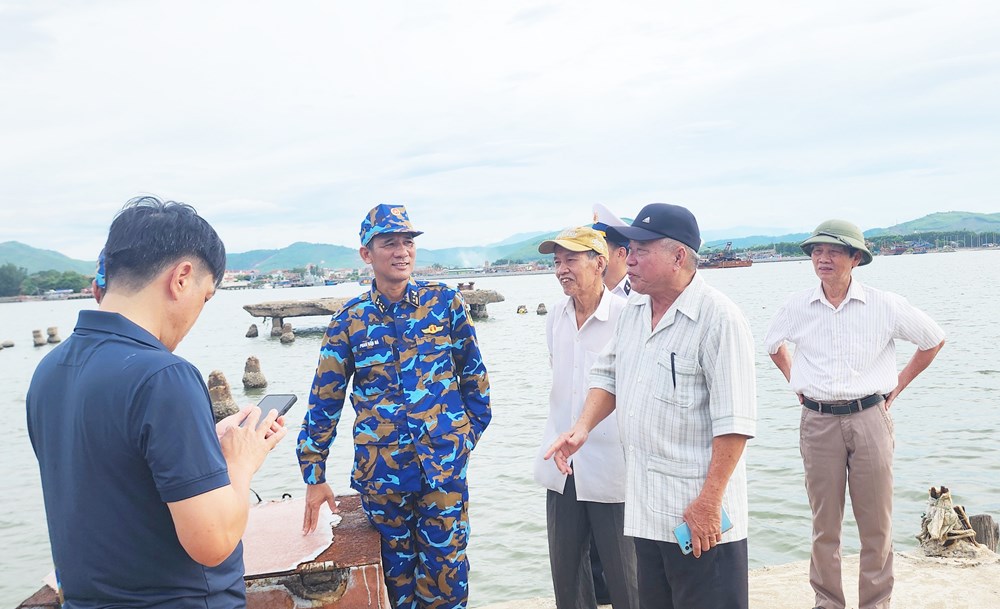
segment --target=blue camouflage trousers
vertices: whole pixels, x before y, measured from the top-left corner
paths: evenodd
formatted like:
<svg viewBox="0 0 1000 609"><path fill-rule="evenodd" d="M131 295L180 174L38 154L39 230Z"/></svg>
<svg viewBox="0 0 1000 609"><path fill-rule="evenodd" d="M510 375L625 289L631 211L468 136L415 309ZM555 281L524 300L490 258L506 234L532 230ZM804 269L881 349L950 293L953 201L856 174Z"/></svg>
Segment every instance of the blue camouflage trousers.
<svg viewBox="0 0 1000 609"><path fill-rule="evenodd" d="M361 493L362 505L369 520L380 534L382 563L390 600L396 609L465 609L468 598L468 561L466 552L469 529L467 480L455 477L436 489L430 488L424 478L422 491L372 494Z"/></svg>

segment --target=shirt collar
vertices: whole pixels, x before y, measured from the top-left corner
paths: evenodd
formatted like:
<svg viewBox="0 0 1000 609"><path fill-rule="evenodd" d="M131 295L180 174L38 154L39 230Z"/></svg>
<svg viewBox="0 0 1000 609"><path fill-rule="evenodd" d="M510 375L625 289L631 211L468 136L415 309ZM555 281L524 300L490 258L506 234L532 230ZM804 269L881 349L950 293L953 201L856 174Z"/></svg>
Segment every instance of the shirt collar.
<svg viewBox="0 0 1000 609"><path fill-rule="evenodd" d="M83 330L114 334L126 337L135 341L155 348L169 351L163 343L149 332L119 313L96 310L85 310L79 312L78 321L75 328L76 331Z"/></svg>
<svg viewBox="0 0 1000 609"><path fill-rule="evenodd" d="M606 321L610 318L611 299L620 297L615 295L602 284L602 295L597 307L590 317L602 321ZM567 305L563 310L563 315L569 316L573 318L573 322L575 325L575 304L572 298L569 296Z"/></svg>
<svg viewBox="0 0 1000 609"><path fill-rule="evenodd" d="M676 312L680 312L695 322L700 316L700 304L707 286L700 274L696 272L691 281L678 296L663 317L672 322ZM630 297L627 303L634 306L651 306L650 297L645 294L639 294L635 297Z"/></svg>
<svg viewBox="0 0 1000 609"><path fill-rule="evenodd" d="M614 289L615 292L623 294L627 298L630 294L631 290L631 286L629 278L627 274L626 274Z"/></svg>
<svg viewBox="0 0 1000 609"><path fill-rule="evenodd" d="M377 307L382 314L385 314L394 303L390 301L377 289L376 280L373 279L371 286L371 300ZM416 282L411 277L407 284L406 289L400 302L407 302L414 307L419 306L419 296Z"/></svg>
<svg viewBox="0 0 1000 609"><path fill-rule="evenodd" d="M841 305L853 299L862 303L866 302L865 294L862 283L855 278L852 277L847 293L844 300ZM811 303L820 302L824 303L832 307L832 305L826 297L822 285L821 281L814 290L809 302Z"/></svg>
<svg viewBox="0 0 1000 609"><path fill-rule="evenodd" d="M700 305L706 288L706 285L701 275L696 272L688 285L681 293L675 301L672 308L683 314L693 321L697 321L699 317L701 309Z"/></svg>

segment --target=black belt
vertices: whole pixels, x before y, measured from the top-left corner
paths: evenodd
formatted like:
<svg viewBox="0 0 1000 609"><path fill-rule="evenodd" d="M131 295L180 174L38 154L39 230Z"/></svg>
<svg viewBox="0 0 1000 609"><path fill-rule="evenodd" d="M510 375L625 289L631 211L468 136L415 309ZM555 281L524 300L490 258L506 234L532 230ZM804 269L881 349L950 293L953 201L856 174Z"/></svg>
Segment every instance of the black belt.
<svg viewBox="0 0 1000 609"><path fill-rule="evenodd" d="M817 412L824 414L844 415L859 412L884 401L884 396L880 394L873 394L866 397L855 400L848 401L826 402L819 402L803 396L803 406Z"/></svg>

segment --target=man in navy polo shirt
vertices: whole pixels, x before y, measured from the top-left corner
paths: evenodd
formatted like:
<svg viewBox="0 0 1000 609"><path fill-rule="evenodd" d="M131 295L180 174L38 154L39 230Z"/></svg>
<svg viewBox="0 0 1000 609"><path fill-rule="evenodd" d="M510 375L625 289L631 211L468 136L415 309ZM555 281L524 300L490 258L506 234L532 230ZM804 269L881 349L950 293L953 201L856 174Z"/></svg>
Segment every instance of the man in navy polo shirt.
<svg viewBox="0 0 1000 609"><path fill-rule="evenodd" d="M206 384L196 368L172 352L194 324L224 275L225 249L214 229L189 206L145 197L130 201L114 219L103 253L105 287L98 311L82 311L73 335L49 353L36 368L27 397L28 430L40 469L52 553L65 608L92 608L114 606L215 609L245 607L241 538L247 522L249 483L268 453L286 433L272 410L257 427L261 411L249 408L214 425Z"/></svg>

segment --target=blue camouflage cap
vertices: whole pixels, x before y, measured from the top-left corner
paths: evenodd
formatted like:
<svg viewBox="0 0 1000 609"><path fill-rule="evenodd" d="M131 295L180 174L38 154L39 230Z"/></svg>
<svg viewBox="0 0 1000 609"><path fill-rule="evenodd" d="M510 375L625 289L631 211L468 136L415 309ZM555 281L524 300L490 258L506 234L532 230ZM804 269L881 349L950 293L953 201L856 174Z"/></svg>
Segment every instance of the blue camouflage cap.
<svg viewBox="0 0 1000 609"><path fill-rule="evenodd" d="M424 231L419 231L414 228L403 205L380 204L370 210L361 224L360 237L362 246L367 246L374 236L389 233L408 233L414 236L421 235Z"/></svg>

